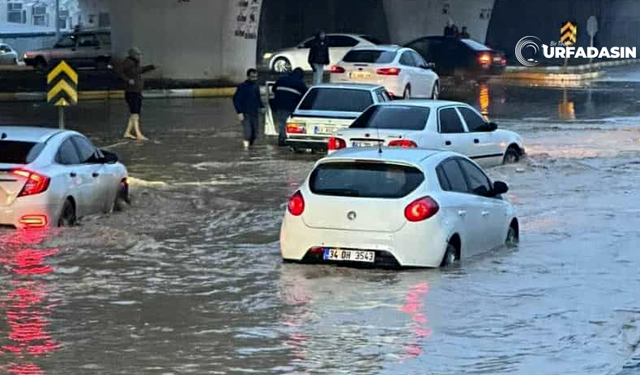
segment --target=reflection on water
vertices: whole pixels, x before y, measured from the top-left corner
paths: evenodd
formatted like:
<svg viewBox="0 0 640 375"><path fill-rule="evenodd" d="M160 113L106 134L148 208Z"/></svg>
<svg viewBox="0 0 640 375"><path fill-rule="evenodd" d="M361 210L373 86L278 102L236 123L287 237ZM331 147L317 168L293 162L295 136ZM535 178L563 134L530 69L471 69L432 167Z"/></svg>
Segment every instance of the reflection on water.
<svg viewBox="0 0 640 375"><path fill-rule="evenodd" d="M58 249L40 249L34 248L47 236L47 231L29 231L19 231L0 237L0 263L4 266L0 274L3 280L3 284L7 284L8 292L0 296L0 311L5 312L5 319L6 329L0 330L8 334L0 336L0 354L6 358L7 365L2 368L8 373L18 375L39 375L45 373L34 361L60 348L60 344L53 339L47 330L53 304L49 301L46 282L41 281L45 276L53 272L53 268L46 263L47 258L58 253Z"/></svg>
<svg viewBox="0 0 640 375"><path fill-rule="evenodd" d="M416 357L422 354L421 343L424 339L431 335L431 331L427 325L428 321L423 304L425 296L429 289L428 284L426 283L419 283L411 288L408 295L406 297L406 303L398 308L399 310L410 315L412 320L412 324L413 338L410 344L403 346L406 354L403 358L407 358Z"/></svg>
<svg viewBox="0 0 640 375"><path fill-rule="evenodd" d="M561 102L558 106L558 115L559 119L564 120L575 120L576 116L575 115L575 109L574 102L568 100L567 94L567 90L565 88L563 91L563 97Z"/></svg>
<svg viewBox="0 0 640 375"><path fill-rule="evenodd" d="M490 99L490 95L489 86L485 84L481 85L478 91L478 101L480 109L481 114L482 114L486 121L490 121L489 114Z"/></svg>

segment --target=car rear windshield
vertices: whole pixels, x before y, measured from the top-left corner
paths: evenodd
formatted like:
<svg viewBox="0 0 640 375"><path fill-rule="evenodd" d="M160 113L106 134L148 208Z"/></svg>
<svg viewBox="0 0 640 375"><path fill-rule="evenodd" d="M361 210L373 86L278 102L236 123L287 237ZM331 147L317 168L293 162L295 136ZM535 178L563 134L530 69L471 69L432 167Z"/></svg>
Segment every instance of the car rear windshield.
<svg viewBox="0 0 640 375"><path fill-rule="evenodd" d="M396 52L391 51L375 50L353 50L348 52L343 59L344 62L351 63L366 63L385 64L390 63L394 60L396 56Z"/></svg>
<svg viewBox="0 0 640 375"><path fill-rule="evenodd" d="M376 162L356 162L333 162L321 164L314 170L310 178L310 188L312 193L320 195L345 196L368 198L386 198L391 199L405 197L416 189L424 180L424 174L415 167Z"/></svg>
<svg viewBox="0 0 640 375"><path fill-rule="evenodd" d="M28 164L34 161L38 156L44 147L44 143L40 143L17 141L10 141L0 140L0 163L13 164Z"/></svg>
<svg viewBox="0 0 640 375"><path fill-rule="evenodd" d="M472 49L478 51L488 51L491 49L490 48L474 40L470 39L462 39L461 41Z"/></svg>
<svg viewBox="0 0 640 375"><path fill-rule="evenodd" d="M375 106L370 108L354 121L350 128L369 128L403 130L424 130L430 113L430 108L426 107L392 105L394 106Z"/></svg>
<svg viewBox="0 0 640 375"><path fill-rule="evenodd" d="M360 35L361 38L366 40L374 44L378 45L383 44L383 42L377 38L373 37L369 35Z"/></svg>
<svg viewBox="0 0 640 375"><path fill-rule="evenodd" d="M337 111L348 112L361 112L374 103L371 94L368 90L333 88L313 88L306 96L300 105L298 109L303 110Z"/></svg>

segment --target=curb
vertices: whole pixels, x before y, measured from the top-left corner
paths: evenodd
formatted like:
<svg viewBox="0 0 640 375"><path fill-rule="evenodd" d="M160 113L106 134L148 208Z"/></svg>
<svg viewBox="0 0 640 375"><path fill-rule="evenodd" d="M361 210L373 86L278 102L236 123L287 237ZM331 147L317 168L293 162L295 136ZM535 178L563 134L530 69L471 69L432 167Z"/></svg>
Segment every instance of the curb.
<svg viewBox="0 0 640 375"><path fill-rule="evenodd" d="M512 66L507 66L505 73L529 73L548 74L552 73L561 74L574 74L587 72L588 73L604 68L640 64L640 59L627 59L625 60L599 62L591 64L586 64L575 66L568 66L566 69L562 66L536 67Z"/></svg>
<svg viewBox="0 0 640 375"><path fill-rule="evenodd" d="M525 80L536 81L559 82L570 82L592 80L599 78L604 75L604 71L594 71L596 72L580 73L547 73L525 72L506 72L498 78L501 80Z"/></svg>
<svg viewBox="0 0 640 375"><path fill-rule="evenodd" d="M181 89L157 90L152 90L144 91L143 94L146 98L201 98L224 97L232 97L236 90L236 87L224 87L220 88ZM98 91L79 91L78 96L79 100L99 100L120 99L124 98L124 90L100 90ZM46 101L46 92L25 92L23 93L0 93L0 101Z"/></svg>

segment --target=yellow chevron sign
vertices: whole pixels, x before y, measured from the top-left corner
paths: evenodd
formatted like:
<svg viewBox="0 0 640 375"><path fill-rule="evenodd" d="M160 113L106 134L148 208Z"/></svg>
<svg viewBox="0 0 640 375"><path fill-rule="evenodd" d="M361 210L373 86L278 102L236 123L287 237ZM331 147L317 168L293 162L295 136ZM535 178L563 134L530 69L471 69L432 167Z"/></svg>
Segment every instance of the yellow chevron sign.
<svg viewBox="0 0 640 375"><path fill-rule="evenodd" d="M577 44L577 26L571 22L567 22L560 28L560 40L565 46L569 46Z"/></svg>
<svg viewBox="0 0 640 375"><path fill-rule="evenodd" d="M62 61L48 74L47 79L48 86L47 101L54 104L56 106L65 106L76 105L78 101L77 84L78 86L78 75L66 62Z"/></svg>

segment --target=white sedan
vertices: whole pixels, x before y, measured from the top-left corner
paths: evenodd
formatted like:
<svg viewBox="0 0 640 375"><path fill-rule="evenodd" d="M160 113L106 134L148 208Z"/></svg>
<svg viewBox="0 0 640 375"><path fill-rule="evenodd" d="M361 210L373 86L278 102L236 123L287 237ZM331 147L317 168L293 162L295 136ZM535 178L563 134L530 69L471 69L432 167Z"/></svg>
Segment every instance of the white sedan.
<svg viewBox="0 0 640 375"><path fill-rule="evenodd" d="M383 148L381 153L377 148L343 150L320 160L301 187L290 197L281 228L280 241L281 254L285 261L320 263L357 264L387 267L432 267L447 266L461 258L488 251L503 245L517 244L519 236L519 224L511 204L501 196L509 190L504 182L492 182L477 164L462 155L452 152L416 149Z"/></svg>
<svg viewBox="0 0 640 375"><path fill-rule="evenodd" d="M16 51L10 46L6 44L0 43L0 65L18 65L18 55Z"/></svg>
<svg viewBox="0 0 640 375"><path fill-rule="evenodd" d="M308 62L308 58L310 46L314 39L314 36L303 41L296 46L271 52L267 52L263 54L263 60L262 64L268 67L270 71L274 71L280 73L292 70L299 67L306 71L311 71L311 67ZM350 49L356 46L371 46L381 43L376 39L368 35L354 34L326 34L326 41L329 48L330 63L334 63L341 60ZM330 69L330 65L326 65L325 70Z"/></svg>
<svg viewBox="0 0 640 375"><path fill-rule="evenodd" d="M102 212L106 213L118 208L122 201L128 201L127 169L118 160L116 154L97 149L85 136L76 132L47 128L25 127L0 127L0 225L24 228L55 226L72 226L82 216Z"/></svg>
<svg viewBox="0 0 640 375"><path fill-rule="evenodd" d="M484 167L516 162L526 154L522 138L515 132L504 130L498 130L495 123L486 121L473 107L461 102L421 100L401 100L369 107L349 128L339 132L329 144L334 146L333 150L346 147L374 147L378 145L411 148L415 147L422 148L448 150L466 155Z"/></svg>
<svg viewBox="0 0 640 375"><path fill-rule="evenodd" d="M347 53L341 61L331 67L331 82L353 82L383 85L393 97L406 99L413 98L425 98L438 99L440 92L440 83L438 75L431 69L433 65L428 63L414 50L397 46L362 46L353 49Z"/></svg>

